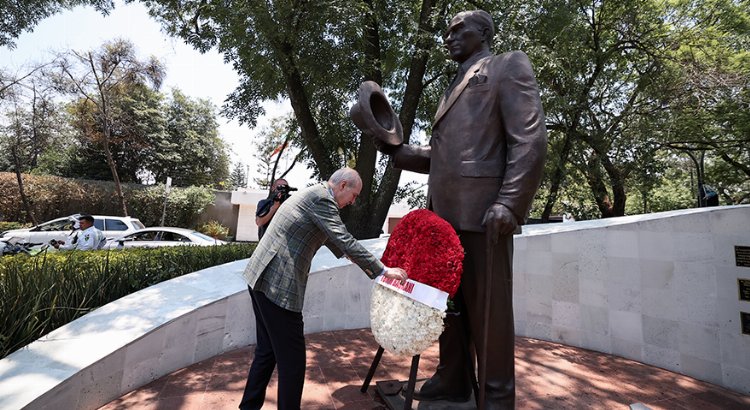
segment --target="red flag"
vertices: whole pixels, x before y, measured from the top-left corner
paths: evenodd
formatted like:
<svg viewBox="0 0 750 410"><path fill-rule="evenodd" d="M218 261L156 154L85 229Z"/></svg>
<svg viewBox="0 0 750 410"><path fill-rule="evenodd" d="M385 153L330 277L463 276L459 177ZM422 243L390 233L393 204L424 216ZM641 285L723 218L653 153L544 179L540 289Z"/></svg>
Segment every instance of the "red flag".
<svg viewBox="0 0 750 410"><path fill-rule="evenodd" d="M287 147L287 142L285 142L275 148L274 150L270 155L270 157L272 157Z"/></svg>

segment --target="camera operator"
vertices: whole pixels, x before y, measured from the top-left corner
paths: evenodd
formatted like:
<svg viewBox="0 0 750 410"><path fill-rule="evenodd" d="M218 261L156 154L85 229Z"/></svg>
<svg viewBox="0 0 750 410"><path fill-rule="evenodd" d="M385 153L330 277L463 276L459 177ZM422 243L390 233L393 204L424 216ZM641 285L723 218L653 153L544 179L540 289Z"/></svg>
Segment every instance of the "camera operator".
<svg viewBox="0 0 750 410"><path fill-rule="evenodd" d="M281 178L273 182L271 189L271 193L268 198L259 201L257 208L255 221L258 228L258 239L260 240L264 234L273 217L281 204L289 197L291 191L296 191L298 188L291 188L286 180Z"/></svg>

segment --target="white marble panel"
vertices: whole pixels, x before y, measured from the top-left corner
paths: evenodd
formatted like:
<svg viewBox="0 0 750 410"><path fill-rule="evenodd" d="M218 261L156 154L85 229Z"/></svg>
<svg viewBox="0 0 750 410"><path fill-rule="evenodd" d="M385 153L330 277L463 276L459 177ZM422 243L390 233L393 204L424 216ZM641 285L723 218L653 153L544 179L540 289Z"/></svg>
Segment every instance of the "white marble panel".
<svg viewBox="0 0 750 410"><path fill-rule="evenodd" d="M606 282L602 280L600 281L583 278L579 277L579 299L580 303L587 305L607 308L609 306L608 293Z"/></svg>
<svg viewBox="0 0 750 410"><path fill-rule="evenodd" d="M643 260L666 261L670 262L674 260L674 234L670 232L644 230L638 232L639 259Z"/></svg>
<svg viewBox="0 0 750 410"><path fill-rule="evenodd" d="M685 354L680 354L680 366L683 372L687 374L691 374L700 375L699 379L718 384L722 384L723 381L722 368L720 363L706 360Z"/></svg>
<svg viewBox="0 0 750 410"><path fill-rule="evenodd" d="M632 287L622 284L618 284L610 281L607 285L607 290L608 294L607 299L609 303L609 308L618 311L624 311L638 313L642 313L642 302L640 289Z"/></svg>
<svg viewBox="0 0 750 410"><path fill-rule="evenodd" d="M750 338L749 336L736 333L719 332L721 356L720 361L725 364L729 364L750 370ZM750 379L748 379L748 383L750 383Z"/></svg>
<svg viewBox="0 0 750 410"><path fill-rule="evenodd" d="M717 307L717 300L715 296L707 295L708 296L695 295L691 295L690 299L679 305L679 310L676 319L681 321L690 322L702 326L715 327L719 327L719 315Z"/></svg>
<svg viewBox="0 0 750 410"><path fill-rule="evenodd" d="M685 233L675 236L674 240L675 258L676 261L704 261L708 262L714 260L715 251L714 244L711 236L706 233Z"/></svg>
<svg viewBox="0 0 750 410"><path fill-rule="evenodd" d="M675 271L679 273L675 279L675 291L684 298L689 299L700 296L717 297L717 286L716 269L711 263L697 262L695 263L675 262Z"/></svg>
<svg viewBox="0 0 750 410"><path fill-rule="evenodd" d="M526 322L525 328L525 332L522 336L541 339L541 340L554 341L552 334L552 327L550 322L535 321L533 318Z"/></svg>
<svg viewBox="0 0 750 410"><path fill-rule="evenodd" d="M575 303L579 303L579 286L578 261L572 261L561 265L559 269L552 279L553 281L554 290L553 299L557 301L561 301Z"/></svg>
<svg viewBox="0 0 750 410"><path fill-rule="evenodd" d="M603 335L608 337L610 334L609 313L608 309L598 306L580 305L581 323L581 327L585 335Z"/></svg>
<svg viewBox="0 0 750 410"><path fill-rule="evenodd" d="M552 339L558 342L558 343L575 346L579 346L582 344L583 338L579 328L570 328L562 326L553 325L551 331Z"/></svg>
<svg viewBox="0 0 750 410"><path fill-rule="evenodd" d="M715 327L706 327L697 325L690 323L682 322L679 326L679 349L680 353L710 361L715 362L721 362L721 347L719 333Z"/></svg>
<svg viewBox="0 0 750 410"><path fill-rule="evenodd" d="M742 393L746 395L750 395L750 369L737 366L729 364L725 364L722 366L723 378L723 385L731 389Z"/></svg>
<svg viewBox="0 0 750 410"><path fill-rule="evenodd" d="M644 346L642 342L635 342L628 340L622 339L614 336L611 338L612 348L611 353L615 355L638 361L643 361L643 350Z"/></svg>
<svg viewBox="0 0 750 410"><path fill-rule="evenodd" d="M643 348L643 361L665 369L677 372L681 372L681 358L679 352L676 350L669 349L653 345L646 344Z"/></svg>
<svg viewBox="0 0 750 410"><path fill-rule="evenodd" d="M581 251L580 244L580 240L581 232L565 232L554 235L550 235L551 251L554 253L573 254L577 254Z"/></svg>
<svg viewBox="0 0 750 410"><path fill-rule="evenodd" d="M610 258L612 257L635 258L639 257L638 233L636 231L628 230L617 230L610 228L606 230L606 256Z"/></svg>
<svg viewBox="0 0 750 410"><path fill-rule="evenodd" d="M641 311L653 317L668 319L678 319L682 308L679 297L676 296L673 291L667 290L644 288L641 292L641 298L642 306Z"/></svg>
<svg viewBox="0 0 750 410"><path fill-rule="evenodd" d="M712 232L722 234L732 234L741 235L748 239L748 243L750 243L750 238L748 238L748 234L747 227L750 226L750 213L745 209L736 209L728 209L723 212L714 212L710 213L708 223Z"/></svg>
<svg viewBox="0 0 750 410"><path fill-rule="evenodd" d="M622 311L609 311L609 318L610 332L614 338L620 339L640 344L643 344L643 330L642 315L638 313Z"/></svg>
<svg viewBox="0 0 750 410"><path fill-rule="evenodd" d="M529 274L526 277L526 287L527 307L530 310L536 311L531 307L541 304L548 304L553 298L554 281L549 277L541 275Z"/></svg>
<svg viewBox="0 0 750 410"><path fill-rule="evenodd" d="M643 337L646 344L678 352L682 340L680 330L680 323L677 321L643 315Z"/></svg>
<svg viewBox="0 0 750 410"><path fill-rule="evenodd" d="M638 261L641 273L641 284L644 289L669 290L674 289L675 273L675 265L674 261L643 260L644 259Z"/></svg>
<svg viewBox="0 0 750 410"><path fill-rule="evenodd" d="M525 251L532 258L540 254L546 254L550 253L551 249L551 239L549 235L543 235L537 236L529 237L527 242Z"/></svg>
<svg viewBox="0 0 750 410"><path fill-rule="evenodd" d="M227 311L225 325L223 346L222 349L226 351L256 343L256 338L255 317L250 296L247 291L241 291L227 299Z"/></svg>
<svg viewBox="0 0 750 410"><path fill-rule="evenodd" d="M552 320L553 326L571 329L581 329L581 306L577 303L554 301L552 303Z"/></svg>
<svg viewBox="0 0 750 410"><path fill-rule="evenodd" d="M553 255L548 252L546 253L538 253L528 258L526 262L526 272L531 275L551 277L557 272L557 267Z"/></svg>
<svg viewBox="0 0 750 410"><path fill-rule="evenodd" d="M186 315L174 321L171 326L166 326L166 341L165 346L159 357L159 366L162 368L169 368L174 369L183 367L193 363L196 340L196 330L198 315L196 312Z"/></svg>
<svg viewBox="0 0 750 410"><path fill-rule="evenodd" d="M743 272L740 267L730 267L718 266L716 269L715 285L718 298L731 299L739 299L739 286L738 279L743 279L750 280L750 269L746 268Z"/></svg>
<svg viewBox="0 0 750 410"><path fill-rule="evenodd" d="M612 352L612 340L610 337L608 330L606 334L602 334L594 332L585 331L582 336L582 339L580 347L604 353L611 354Z"/></svg>

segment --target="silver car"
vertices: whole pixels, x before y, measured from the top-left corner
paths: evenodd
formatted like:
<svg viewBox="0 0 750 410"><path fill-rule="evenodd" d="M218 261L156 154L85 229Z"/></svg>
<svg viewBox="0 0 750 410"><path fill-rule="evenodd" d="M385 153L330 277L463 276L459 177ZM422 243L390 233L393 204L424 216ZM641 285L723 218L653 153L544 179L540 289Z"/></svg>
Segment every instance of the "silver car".
<svg viewBox="0 0 750 410"><path fill-rule="evenodd" d="M195 246L208 246L225 244L226 242L221 240L215 239L202 233L189 229L170 227L149 227L116 238L109 241L105 244L104 249L116 249L138 247L143 247L150 248L155 247L188 245Z"/></svg>
<svg viewBox="0 0 750 410"><path fill-rule="evenodd" d="M75 214L69 216L55 219L30 228L26 228L10 230L0 233L0 240L4 240L15 238L20 242L46 244L53 240L59 240L66 241L71 234L75 232L80 214ZM144 228L144 226L139 219L130 217L108 216L94 215L94 225L97 229L101 230L108 239L123 235Z"/></svg>

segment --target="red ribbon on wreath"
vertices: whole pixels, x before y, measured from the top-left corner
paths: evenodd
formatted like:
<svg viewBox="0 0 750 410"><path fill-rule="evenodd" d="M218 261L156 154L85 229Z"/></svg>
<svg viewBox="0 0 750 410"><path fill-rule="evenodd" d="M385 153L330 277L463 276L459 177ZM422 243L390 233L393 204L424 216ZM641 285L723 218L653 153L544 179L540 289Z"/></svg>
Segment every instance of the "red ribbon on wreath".
<svg viewBox="0 0 750 410"><path fill-rule="evenodd" d="M454 229L449 223L431 211L424 209L419 209L410 212L399 222L390 237L384 253L381 259L386 266L403 268L407 273L410 279L436 288L448 293L450 298L454 297L460 283L463 267L464 250Z"/></svg>

